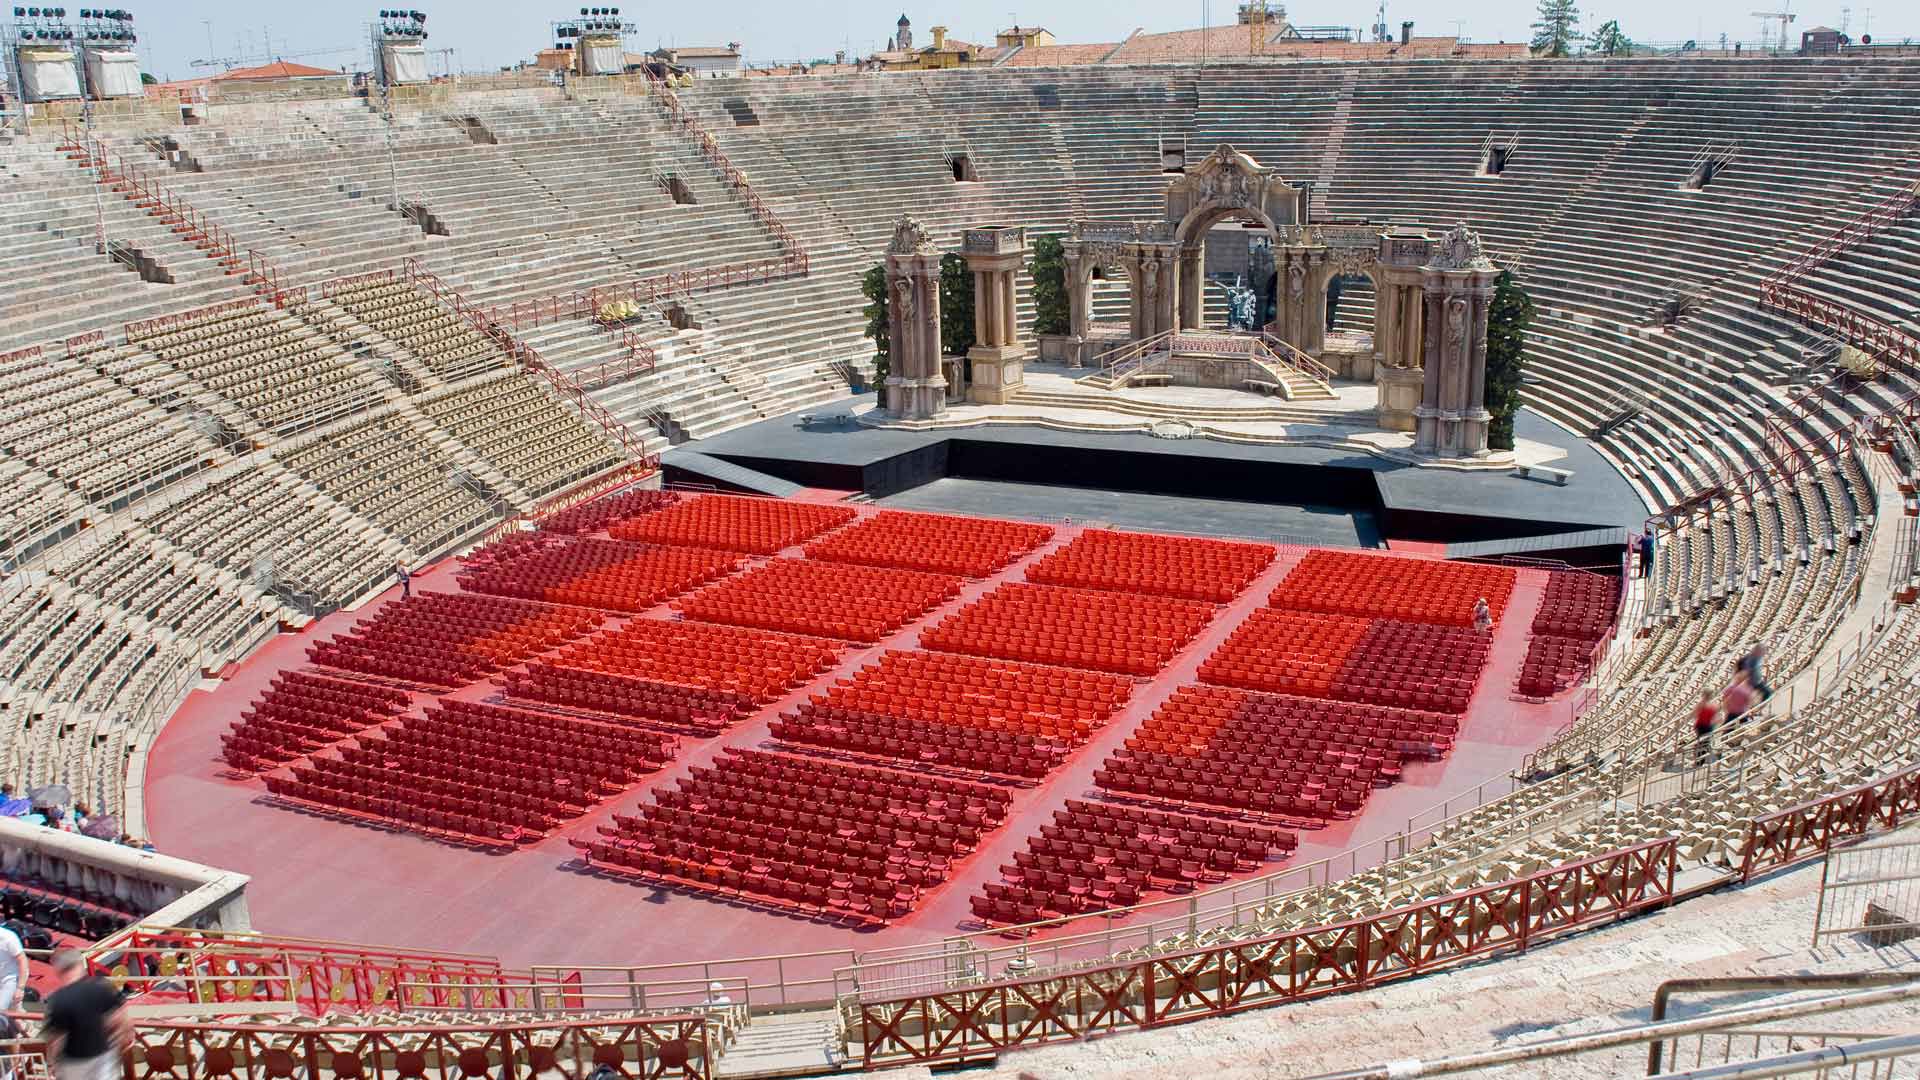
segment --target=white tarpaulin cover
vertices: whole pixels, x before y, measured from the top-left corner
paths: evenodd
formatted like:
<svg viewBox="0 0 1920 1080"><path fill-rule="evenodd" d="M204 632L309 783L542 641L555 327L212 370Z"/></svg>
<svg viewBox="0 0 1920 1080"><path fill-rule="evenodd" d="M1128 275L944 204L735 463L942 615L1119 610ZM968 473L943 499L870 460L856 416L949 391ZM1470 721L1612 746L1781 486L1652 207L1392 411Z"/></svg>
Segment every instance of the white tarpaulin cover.
<svg viewBox="0 0 1920 1080"><path fill-rule="evenodd" d="M84 50L89 86L97 99L144 96L144 88L141 83L137 55L130 51L121 49L101 49L89 48Z"/></svg>
<svg viewBox="0 0 1920 1080"><path fill-rule="evenodd" d="M423 47L416 44L389 44L382 44L383 59L385 76L389 85L404 85L430 82L426 54Z"/></svg>
<svg viewBox="0 0 1920 1080"><path fill-rule="evenodd" d="M581 73L587 75L615 75L624 73L624 54L619 37L607 35L581 37L578 47Z"/></svg>
<svg viewBox="0 0 1920 1080"><path fill-rule="evenodd" d="M37 102L81 96L78 72L70 50L20 45L17 50L22 96L26 101Z"/></svg>

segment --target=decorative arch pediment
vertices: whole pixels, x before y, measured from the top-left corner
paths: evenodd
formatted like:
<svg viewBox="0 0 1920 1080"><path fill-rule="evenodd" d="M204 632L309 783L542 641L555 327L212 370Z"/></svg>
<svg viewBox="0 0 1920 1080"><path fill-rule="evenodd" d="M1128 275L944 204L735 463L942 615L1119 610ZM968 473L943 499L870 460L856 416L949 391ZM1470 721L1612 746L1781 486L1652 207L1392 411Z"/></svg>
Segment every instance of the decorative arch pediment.
<svg viewBox="0 0 1920 1080"><path fill-rule="evenodd" d="M1164 220L1177 226L1177 236L1188 243L1203 223L1209 223L1229 214L1245 214L1276 230L1303 222L1306 216L1307 190L1287 183L1275 169L1262 166L1255 159L1223 142L1196 166L1171 181L1167 191Z"/></svg>

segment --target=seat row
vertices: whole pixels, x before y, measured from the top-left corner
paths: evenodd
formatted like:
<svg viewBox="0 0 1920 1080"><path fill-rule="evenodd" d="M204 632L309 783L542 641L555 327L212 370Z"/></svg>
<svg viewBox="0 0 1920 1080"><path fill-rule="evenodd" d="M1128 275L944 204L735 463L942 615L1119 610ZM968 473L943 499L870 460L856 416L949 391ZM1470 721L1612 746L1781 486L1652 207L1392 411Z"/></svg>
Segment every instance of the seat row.
<svg viewBox="0 0 1920 1080"><path fill-rule="evenodd" d="M1010 582L923 632L920 641L925 648L1145 676L1155 674L1211 620L1217 608L1206 602L1137 594Z"/></svg>
<svg viewBox="0 0 1920 1080"><path fill-rule="evenodd" d="M541 662L509 674L501 684L510 698L578 709L655 724L703 736L717 735L752 711L756 703L738 693L725 690L700 688L598 671L587 671Z"/></svg>
<svg viewBox="0 0 1920 1080"><path fill-rule="evenodd" d="M934 607L957 598L963 579L954 575L801 559L775 559L746 573L726 579L670 604L689 618L703 621L872 643Z"/></svg>
<svg viewBox="0 0 1920 1080"><path fill-rule="evenodd" d="M627 612L641 612L686 591L714 581L738 569L743 561L736 554L707 548L672 547L581 536L550 536L545 532L513 535L489 545L462 569L461 586L470 591Z"/></svg>
<svg viewBox="0 0 1920 1080"><path fill-rule="evenodd" d="M1271 606L1293 610L1376 617L1467 627L1474 625L1475 602L1485 598L1496 624L1504 612L1518 575L1509 567L1412 558L1401 556L1316 549L1305 555L1268 597Z"/></svg>
<svg viewBox="0 0 1920 1080"><path fill-rule="evenodd" d="M809 702L771 722L771 737L791 743L906 762L1031 780L1042 778L1065 759L1072 747L1064 740L1018 732L941 724Z"/></svg>
<svg viewBox="0 0 1920 1080"><path fill-rule="evenodd" d="M499 597L450 594L423 594L385 605L373 618L357 620L352 630L308 647L308 657L317 663L353 671L445 687L456 687L582 636L600 623L601 615L590 610Z"/></svg>
<svg viewBox="0 0 1920 1080"><path fill-rule="evenodd" d="M442 780L427 780L329 758L312 758L291 767L291 776L269 775L264 778L270 795L365 820L371 820L466 844L507 849L544 835L560 821L516 806L511 799L491 789Z"/></svg>
<svg viewBox="0 0 1920 1080"><path fill-rule="evenodd" d="M827 639L689 621L633 618L623 626L575 644L554 658L559 666L722 692L752 706L764 705L808 681L837 662L840 645Z"/></svg>
<svg viewBox="0 0 1920 1080"><path fill-rule="evenodd" d="M275 676L266 691L240 717L222 739L225 761L235 768L250 771L264 771L398 716L409 704L408 694L393 688L346 682L303 671L286 671Z"/></svg>
<svg viewBox="0 0 1920 1080"><path fill-rule="evenodd" d="M827 537L807 544L804 550L809 559L885 566L982 578L1000 570L1023 555L1051 539L1054 531L1050 526L995 519L888 510L884 510Z"/></svg>
<svg viewBox="0 0 1920 1080"><path fill-rule="evenodd" d="M1027 570L1026 579L1038 583L1151 594L1222 603L1232 599L1271 563L1277 551L1269 545L1088 528L1063 548L1048 555Z"/></svg>
<svg viewBox="0 0 1920 1080"><path fill-rule="evenodd" d="M925 723L1038 736L1078 745L1124 704L1133 689L1131 680L1114 675L933 652L889 650L877 663L860 669L852 677L836 680L826 693L810 695L812 705L881 714Z"/></svg>
<svg viewBox="0 0 1920 1080"><path fill-rule="evenodd" d="M608 534L618 539L715 548L767 555L795 545L852 520L857 514L851 507L786 501L773 499L705 494L681 500L609 526Z"/></svg>
<svg viewBox="0 0 1920 1080"><path fill-rule="evenodd" d="M607 783L623 785L667 763L678 750L678 740L670 735L549 712L538 712L501 705L448 699L429 707L421 719L408 719L403 728L426 732L445 747L495 753L505 762L524 761L539 767L555 768L561 761Z"/></svg>

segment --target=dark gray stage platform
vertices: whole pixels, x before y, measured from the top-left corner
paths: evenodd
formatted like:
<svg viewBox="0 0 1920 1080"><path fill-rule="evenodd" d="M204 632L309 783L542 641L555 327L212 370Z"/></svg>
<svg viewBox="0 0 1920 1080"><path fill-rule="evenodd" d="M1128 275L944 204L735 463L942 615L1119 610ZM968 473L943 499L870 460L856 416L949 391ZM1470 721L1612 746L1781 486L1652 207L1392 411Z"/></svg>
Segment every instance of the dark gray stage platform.
<svg viewBox="0 0 1920 1080"><path fill-rule="evenodd" d="M1134 527L1302 539L1322 543L1372 545L1382 537L1454 541L1551 534L1611 526L1638 528L1648 512L1630 486L1590 445L1529 411L1515 421L1519 436L1567 448L1570 457L1554 464L1575 474L1565 487L1500 473L1419 468L1343 450L1158 439L1142 434L1061 432L1037 427L989 427L921 432L833 424L828 418L870 406L868 396L810 410L816 424L802 429L796 415L776 418L670 450L663 457L670 479L704 480L689 452L704 454L806 486L863 491L888 505L1022 516L1091 518ZM1114 493L1148 494L1164 498L1122 501Z"/></svg>

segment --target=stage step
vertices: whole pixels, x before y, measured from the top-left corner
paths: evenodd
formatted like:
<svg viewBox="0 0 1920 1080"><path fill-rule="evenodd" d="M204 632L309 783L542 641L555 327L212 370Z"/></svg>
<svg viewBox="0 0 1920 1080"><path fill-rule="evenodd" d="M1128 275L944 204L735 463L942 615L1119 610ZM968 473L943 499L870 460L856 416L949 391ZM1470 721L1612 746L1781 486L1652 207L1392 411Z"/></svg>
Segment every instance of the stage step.
<svg viewBox="0 0 1920 1080"><path fill-rule="evenodd" d="M1282 403L1229 407L1194 406L1148 401L1099 390L1067 391L1026 389L1015 394L1009 405L1104 411L1147 417L1198 422L1253 423L1257 422L1343 424L1372 427L1374 417L1371 411L1335 411ZM1248 394L1250 400L1270 400Z"/></svg>

